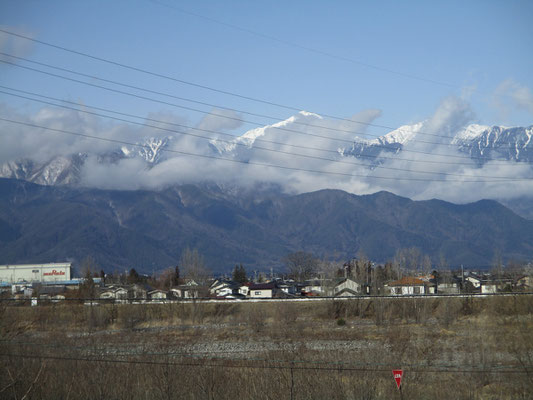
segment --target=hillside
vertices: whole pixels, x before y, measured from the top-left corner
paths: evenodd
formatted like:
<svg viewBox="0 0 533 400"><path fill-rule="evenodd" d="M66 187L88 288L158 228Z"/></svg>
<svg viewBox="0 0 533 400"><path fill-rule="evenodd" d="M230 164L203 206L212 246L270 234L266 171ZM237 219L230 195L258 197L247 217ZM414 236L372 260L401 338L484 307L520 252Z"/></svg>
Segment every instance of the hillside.
<svg viewBox="0 0 533 400"><path fill-rule="evenodd" d="M362 249L372 260L383 261L392 258L397 248L417 246L436 262L440 253L444 253L450 265L482 266L491 264L496 249L505 258L529 259L533 253L533 222L520 217L497 202L485 200L463 205L457 205L438 200L414 201L385 192L359 196L336 190L325 190L293 196L284 195L274 191L261 193L235 190L228 191L216 186L179 185L156 191L116 191L43 186L11 179L0 179L0 263L47 262L66 260L78 261L91 254L106 271L119 271L133 267L146 272L176 264L185 246L197 247L215 272L229 271L235 263L242 263L250 270L281 266L281 259L289 252L303 250L328 258L349 259Z"/></svg>

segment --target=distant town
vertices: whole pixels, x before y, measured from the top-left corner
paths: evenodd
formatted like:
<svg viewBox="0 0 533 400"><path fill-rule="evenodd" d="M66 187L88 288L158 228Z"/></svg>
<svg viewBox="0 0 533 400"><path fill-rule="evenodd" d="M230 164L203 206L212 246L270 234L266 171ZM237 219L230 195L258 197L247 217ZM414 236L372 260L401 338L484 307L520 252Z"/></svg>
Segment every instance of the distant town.
<svg viewBox="0 0 533 400"><path fill-rule="evenodd" d="M180 266L168 268L153 276L138 273L134 268L122 273L96 272L90 269L91 259L82 276L74 277L72 263L55 263L0 265L0 298L12 300L31 300L31 304L36 305L41 301L84 300L124 303L131 302L156 302L203 299L221 300L330 298L344 298L368 296L417 296L475 294L492 294L518 292L526 293L532 290L532 263L526 263L495 266L491 271L476 271L463 268L457 270L407 271L389 263L378 265L368 260L355 258L342 264L328 264L329 271L318 271L316 260L306 253L295 253L288 257L288 273L281 275L256 273L249 277L244 266L236 265L231 276L212 277L195 255L191 252L193 262L186 268L187 272L183 278Z"/></svg>

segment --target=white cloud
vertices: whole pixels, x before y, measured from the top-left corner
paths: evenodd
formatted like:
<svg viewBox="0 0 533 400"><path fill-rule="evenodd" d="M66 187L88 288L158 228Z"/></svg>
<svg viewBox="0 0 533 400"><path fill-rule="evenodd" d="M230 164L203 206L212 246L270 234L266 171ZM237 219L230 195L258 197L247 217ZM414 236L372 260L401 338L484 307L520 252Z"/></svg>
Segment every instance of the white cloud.
<svg viewBox="0 0 533 400"><path fill-rule="evenodd" d="M224 109L219 109L215 108L202 119L197 126L198 128L212 131L229 130L235 129L239 128L242 124L241 116L237 113L233 111Z"/></svg>
<svg viewBox="0 0 533 400"><path fill-rule="evenodd" d="M1 105L1 115L11 115L14 119L121 141L138 142L147 137L173 137L162 162L152 167L138 158L124 159L111 164L101 164L96 157L89 157L82 170L83 185L112 189L158 188L177 183L191 183L208 180L247 186L265 182L279 185L287 192L305 192L328 188L340 189L357 194L367 194L382 190L417 199L438 198L460 203L487 198L511 198L533 194L532 180L521 182L489 182L483 176L530 178L533 172L529 164L503 163L499 162L489 163L480 168L472 161L466 158L464 153L459 153L457 147L448 145L451 136L474 119L474 115L468 103L461 99L449 97L443 100L432 116L425 121L420 131L432 135L417 134L416 138L408 142L397 158L389 159L380 167L371 170L364 160L340 156L336 151L339 147L350 147L350 141L364 132L366 125L326 119L310 113L300 113L276 125L253 130L245 134L241 142L250 146L236 146L233 152L218 154L207 140L146 127L107 122L101 118L73 111L45 107L33 115L25 115ZM55 156L79 153L100 154L120 149L120 144L52 132L1 122L2 142L0 149L0 163L23 158L45 161ZM149 118L172 123L185 124L183 118L171 113L149 114ZM215 129L232 129L233 124L226 124L219 118L206 117L200 124ZM368 110L354 115L353 120L370 123L381 114L379 110ZM212 157L245 160L248 164L219 160ZM208 134L161 124L180 131L206 135ZM297 153L319 157L327 160L297 156ZM267 166L268 164L285 166L290 169L281 169ZM311 171L329 171L337 174L318 174ZM425 179L429 181L403 180L403 178ZM193 157L182 153L192 153L205 157ZM336 132L328 128L340 129L347 132ZM327 159L344 161L339 163ZM482 182L464 182L469 180Z"/></svg>
<svg viewBox="0 0 533 400"><path fill-rule="evenodd" d="M533 115L533 94L529 88L511 79L506 79L495 90L492 101L493 107L499 110L502 115L506 116L514 109L526 110Z"/></svg>
<svg viewBox="0 0 533 400"><path fill-rule="evenodd" d="M33 51L33 43L26 39L0 32L0 51L18 57L26 57ZM24 28L6 25L0 25L1 29L32 38L33 34ZM7 61L17 63L16 59L4 56L0 56L1 58Z"/></svg>

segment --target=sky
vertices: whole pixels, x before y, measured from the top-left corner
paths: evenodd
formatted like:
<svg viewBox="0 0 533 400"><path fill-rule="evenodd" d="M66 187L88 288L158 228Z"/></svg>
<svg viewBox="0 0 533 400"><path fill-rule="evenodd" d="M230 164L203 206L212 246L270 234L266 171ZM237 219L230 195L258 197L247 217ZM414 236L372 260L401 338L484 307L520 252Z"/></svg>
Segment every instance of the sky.
<svg viewBox="0 0 533 400"><path fill-rule="evenodd" d="M107 63L0 32L1 52L27 59L0 58L13 64L0 63L0 85L137 116L210 130L241 135L251 129L283 121L304 110L324 116L318 123L336 128L336 135L350 141L355 134L376 137L403 125L429 121L425 129L437 132L451 124L530 126L533 122L533 23L533 3L529 1L372 1L297 1L289 2L209 1L7 1L0 2L0 29L153 73L148 74ZM339 188L360 194L384 189L415 198L443 198L455 201L464 200L465 185L420 184L329 176L229 165L204 158L194 160L174 154L164 166L148 171L136 160L127 160L111 169L95 162L85 171L86 183L102 187L132 188L196 180L206 176L245 176L251 181L270 180L297 192L330 187ZM103 135L114 140L133 141L151 135L150 129L46 105L0 93L0 115L90 134ZM111 144L45 132L36 137L34 128L7 128L4 123L0 163L30 156L41 161L58 154L109 150ZM354 166L326 165L296 157L289 160L277 154L247 153L248 161L281 164L304 169L332 169L340 173L360 173ZM480 171L470 164L440 170L440 172L470 175L531 177L531 166L488 165ZM485 185L483 190L467 185L476 193L469 198L532 194L531 185L527 184ZM316 138L301 138L290 132L265 135L278 141L336 149L340 144ZM173 141L173 150L205 152L205 142L182 137ZM87 74L89 78L32 63L28 60ZM337 118L353 119L382 127L349 123ZM305 123L315 124L314 116L301 117ZM390 169L405 167L406 161L389 165ZM115 90L133 92L137 97L122 95ZM71 81L53 77L50 73L70 77ZM422 164L408 163L407 168L418 169ZM104 90L93 85L113 87L115 91ZM304 129L290 121L291 130ZM86 81L94 86L83 85L71 79ZM332 130L321 130L321 135L332 135ZM111 85L110 80L130 87ZM151 90L151 94L130 86Z"/></svg>

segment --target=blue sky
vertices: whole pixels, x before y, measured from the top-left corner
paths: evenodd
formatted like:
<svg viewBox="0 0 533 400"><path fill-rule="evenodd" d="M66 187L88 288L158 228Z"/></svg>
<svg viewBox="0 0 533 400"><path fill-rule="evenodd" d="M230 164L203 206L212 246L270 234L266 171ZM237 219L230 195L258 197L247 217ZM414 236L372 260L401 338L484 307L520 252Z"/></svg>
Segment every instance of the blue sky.
<svg viewBox="0 0 533 400"><path fill-rule="evenodd" d="M272 182L293 193L333 187L358 194L385 190L416 199L438 198L458 202L532 196L531 163L498 160L479 166L450 142L452 136L469 124L525 126L533 125L533 1L344 1L340 2L296 1L291 2L131 0L99 1L4 1L0 3L0 28L59 46L203 86L284 105L290 109L216 92L122 68L0 32L0 51L42 63L199 102L272 117L251 116L132 89L114 88L160 100L155 102L115 93L19 68L27 66L80 79L71 74L0 56L0 61L10 60L18 66L0 63L0 85L129 114L151 118L188 126L174 133L46 106L0 93L0 116L102 137L113 142L64 135L33 127L17 127L1 122L0 165L20 159L31 159L41 163L78 153L93 155L121 151L119 142L144 143L148 139L169 139L167 158L152 168L129 153L119 162L105 165L90 155L81 172L83 185L110 188L139 188L212 179L241 184ZM418 135L432 135L411 139L397 159L389 158L376 168L344 156L358 136L377 137L405 124L425 122ZM227 154L210 146L206 139L220 139L225 132L237 136L294 116L300 109L324 115L302 114L283 122L285 129L265 128L252 134L271 141L265 150L255 144L242 151ZM247 166L213 158L214 153L237 158ZM331 116L369 122L387 127L369 126L336 119ZM81 78L92 85L113 86L93 78ZM198 138L198 128L210 130L209 137ZM238 122L240 117L254 123ZM235 119L219 118L219 113Z"/></svg>
<svg viewBox="0 0 533 400"><path fill-rule="evenodd" d="M290 2L208 1L172 2L168 0L161 3L148 1L3 1L0 7L0 24L7 29L12 28L38 39L193 82L312 111L346 117L366 109L379 109L383 113L378 123L393 126L420 121L432 114L442 99L450 95L465 96L475 114L475 121L489 125L531 125L531 111L517 105L506 95L496 97L501 104L496 105L494 93L501 84L512 79L513 85L530 91L533 86L533 53L530 48L533 38L533 3L529 1L457 1L435 2L413 1L333 2L301 1ZM132 72L35 44L24 49L24 57L103 77L212 103L287 118L290 111L229 97ZM6 66L0 66L2 84L144 115L149 112L172 111L197 122L201 115L158 104L136 100ZM194 13L285 41L378 67L452 85L448 86L423 81L322 55L213 22L190 14ZM12 98L1 96L7 103L16 104ZM382 133L377 127L372 132Z"/></svg>

